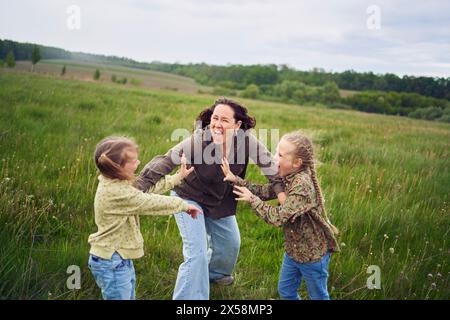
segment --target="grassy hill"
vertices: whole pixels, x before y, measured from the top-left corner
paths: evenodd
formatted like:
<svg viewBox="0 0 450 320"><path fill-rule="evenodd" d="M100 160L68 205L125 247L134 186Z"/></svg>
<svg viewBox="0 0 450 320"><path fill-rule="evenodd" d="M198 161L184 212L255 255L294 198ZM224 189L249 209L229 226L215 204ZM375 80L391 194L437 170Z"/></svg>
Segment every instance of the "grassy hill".
<svg viewBox="0 0 450 320"><path fill-rule="evenodd" d="M43 60L36 65L35 69L35 73L56 76L61 74L62 67L66 64L66 73L63 78L74 79L91 82L93 81L93 75L96 69L99 69L101 76L99 82L110 82L113 74L119 79L127 77L127 86L143 88L159 89L184 92L189 93L197 93L199 90L206 91L210 90L211 88L197 84L193 79L186 77L162 72L133 68L123 66L70 60ZM31 62L27 61L18 61L15 70L27 72L31 71Z"/></svg>
<svg viewBox="0 0 450 320"><path fill-rule="evenodd" d="M101 75L99 81L104 82L110 82L113 74L119 79L126 77L128 81L127 86L132 86L142 88L156 89L176 91L188 93L211 93L214 89L210 87L198 84L194 79L187 77L164 72L129 67L111 64L71 60L54 59L40 61L35 67L35 73L55 76L59 76L64 65L66 66L66 73L63 78L74 79L91 82L93 81L93 75L96 69L100 69ZM18 61L14 71L30 72L31 68L31 61ZM344 98L358 93L360 91L339 89L339 94ZM244 90L232 90L239 94Z"/></svg>
<svg viewBox="0 0 450 320"><path fill-rule="evenodd" d="M120 68L104 70L105 78L102 82L90 82L58 78L61 62L37 64L38 71L47 74L34 74L0 69L0 242L0 298L41 299L100 299L100 294L87 267L88 249L87 236L96 230L93 217L93 200L97 182L92 156L96 144L101 138L113 134L132 135L140 145L142 166L156 155L164 153L177 142L170 141L170 134L177 128L191 129L196 115L214 100L214 96L189 94L197 89L188 89L177 92L118 85L110 82L108 73L120 73ZM342 252L333 256L331 261L329 286L332 299L449 299L449 257L450 125L398 117L265 102L241 99L257 119L257 128L279 128L281 134L300 128L311 135L319 153L319 174L329 212L341 232ZM258 219L246 205L240 204L237 217L241 233L242 244L233 286L224 288L212 287L211 299L261 299L278 298L276 289L283 248L282 232ZM181 241L174 218L145 217L141 218L146 257L136 261L138 299L170 299L175 282L178 267L182 260ZM79 291L66 289L67 269L69 265L79 265L82 271L82 287ZM378 265L381 270L381 290L369 290L366 286L368 265ZM153 76L171 88L181 77L160 78L158 73L137 70L133 77L143 77L142 83L150 83ZM68 78L72 73L92 74L92 69L85 71L85 66L68 65ZM253 164L249 169L247 177L254 181L265 181ZM307 297L304 285L301 296Z"/></svg>

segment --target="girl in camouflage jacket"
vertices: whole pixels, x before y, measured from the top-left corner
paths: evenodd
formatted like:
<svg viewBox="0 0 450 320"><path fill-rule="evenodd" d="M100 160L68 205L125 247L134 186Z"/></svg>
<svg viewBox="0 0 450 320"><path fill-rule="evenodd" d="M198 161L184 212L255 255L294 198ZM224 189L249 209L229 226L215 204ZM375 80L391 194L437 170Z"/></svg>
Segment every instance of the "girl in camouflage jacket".
<svg viewBox="0 0 450 320"><path fill-rule="evenodd" d="M278 145L276 158L279 174L283 179L287 196L283 203L275 207L263 201L277 198L270 184L262 185L256 185L233 175L225 158L222 168L225 176L224 180L232 182L235 187L234 193L238 196L237 200L249 202L256 214L270 224L284 228L285 250L278 286L278 291L282 299L300 299L298 292L302 279L305 279L310 299L330 299L327 288L328 268L331 253L339 250L335 235L339 232L330 222L325 211L324 202L315 171L313 149L311 140L301 133L295 132L284 135Z"/></svg>

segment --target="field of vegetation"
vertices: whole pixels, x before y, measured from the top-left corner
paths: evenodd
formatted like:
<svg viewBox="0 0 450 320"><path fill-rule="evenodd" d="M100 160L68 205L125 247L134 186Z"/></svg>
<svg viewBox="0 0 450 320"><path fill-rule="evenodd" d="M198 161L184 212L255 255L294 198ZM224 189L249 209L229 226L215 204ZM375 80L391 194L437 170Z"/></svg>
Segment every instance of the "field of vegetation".
<svg viewBox="0 0 450 320"><path fill-rule="evenodd" d="M199 91L206 91L211 88L197 84L193 79L177 75L162 72L125 67L118 65L111 65L98 63L66 60L45 60L35 65L35 72L41 74L56 76L60 76L66 79L73 79L91 82L94 81L93 76L96 69L100 72L99 82L112 82L112 77L116 77L116 83L123 79L127 79L127 85L132 87L156 89L185 92L186 93L196 93ZM16 63L15 71L29 72L31 68L31 62L27 61L20 61ZM61 76L61 71L64 66L66 67L65 74Z"/></svg>
<svg viewBox="0 0 450 320"><path fill-rule="evenodd" d="M191 129L195 118L200 111L214 101L215 96L118 85L110 81L90 82L67 79L50 74L36 74L0 69L0 257L0 299L100 299L101 295L87 267L88 235L96 231L93 213L93 202L97 181L92 156L96 143L103 137L114 134L131 136L140 144L142 166L156 155L164 153L177 142L170 141L171 132L178 128ZM257 129L280 129L280 135L299 128L312 137L318 152L319 175L332 222L341 230L339 238L342 251L331 258L329 287L332 299L450 299L449 238L450 234L450 124L336 109L240 99L257 119ZM240 204L237 216L242 242L240 255L235 272L236 283L229 287L212 287L211 299L277 299L277 282L283 251L282 231L259 220L245 204ZM174 217L142 217L141 222L145 245L145 257L136 261L137 299L170 299L182 257L182 245ZM70 290L66 288L67 267L76 264L82 269L81 290ZM367 285L367 267L377 264L381 271L381 289L368 290ZM249 169L247 178L254 181L266 181L253 164ZM307 298L304 284L301 289L302 297Z"/></svg>

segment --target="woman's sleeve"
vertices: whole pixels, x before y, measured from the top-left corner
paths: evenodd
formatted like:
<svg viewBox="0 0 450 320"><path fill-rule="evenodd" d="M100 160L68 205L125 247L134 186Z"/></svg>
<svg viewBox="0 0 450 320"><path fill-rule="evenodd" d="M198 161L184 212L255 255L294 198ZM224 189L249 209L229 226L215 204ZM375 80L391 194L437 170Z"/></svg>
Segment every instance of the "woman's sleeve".
<svg viewBox="0 0 450 320"><path fill-rule="evenodd" d="M138 189L142 191L147 192L151 187L156 185L161 178L167 175L173 171L173 169L179 165L181 161L181 157L184 152L185 156L186 154L187 162L190 163L191 146L192 138L190 137L182 141L172 148L164 155L159 155L155 157L148 163L145 166L141 172L134 185Z"/></svg>
<svg viewBox="0 0 450 320"><path fill-rule="evenodd" d="M249 137L249 158L255 162L269 181L272 186L271 187L276 196L277 195L282 192L284 192L284 185L281 178L277 173L278 169L272 155L265 145L258 140L254 135L250 134Z"/></svg>

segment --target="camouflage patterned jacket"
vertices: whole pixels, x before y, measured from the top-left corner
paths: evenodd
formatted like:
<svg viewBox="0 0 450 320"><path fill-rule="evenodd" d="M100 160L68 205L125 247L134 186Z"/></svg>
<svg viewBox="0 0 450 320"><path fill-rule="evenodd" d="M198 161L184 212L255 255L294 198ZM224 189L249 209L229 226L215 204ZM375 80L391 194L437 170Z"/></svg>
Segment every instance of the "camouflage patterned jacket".
<svg viewBox="0 0 450 320"><path fill-rule="evenodd" d="M310 169L307 168L287 176L283 179L287 196L284 204L277 207L271 205L263 202L277 197L270 184L262 185L256 185L239 178L235 185L246 186L255 196L250 203L257 215L264 219L267 223L283 228L285 241L285 249L288 255L296 261L301 263L319 261L327 251L335 252L339 250L338 244L335 237L328 224L321 214L321 208L317 202L315 189L311 177Z"/></svg>

